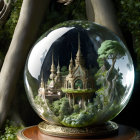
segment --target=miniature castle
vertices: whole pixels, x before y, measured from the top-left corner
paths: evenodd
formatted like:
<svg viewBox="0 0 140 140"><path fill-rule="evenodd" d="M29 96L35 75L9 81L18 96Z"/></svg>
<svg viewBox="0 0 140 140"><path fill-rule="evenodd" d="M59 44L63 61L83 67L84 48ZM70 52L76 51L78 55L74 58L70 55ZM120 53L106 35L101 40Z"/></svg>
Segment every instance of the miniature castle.
<svg viewBox="0 0 140 140"><path fill-rule="evenodd" d="M43 77L41 78L41 82L40 87L38 91L42 91L47 95L52 95L50 96L56 95L61 96L62 92L61 88L67 89L71 89L75 90L82 89L92 89L94 88L94 84L93 75L91 75L88 69L86 69L85 65L85 61L81 51L80 40L79 34L78 37L78 49L75 60L75 66L71 54L71 58L69 64L68 74L66 75L61 75L60 66L58 61L58 63L57 70L54 63L53 53L52 56L52 62L50 72L49 80L45 83L44 84ZM41 89L45 88L45 91ZM39 94L41 94L40 92Z"/></svg>

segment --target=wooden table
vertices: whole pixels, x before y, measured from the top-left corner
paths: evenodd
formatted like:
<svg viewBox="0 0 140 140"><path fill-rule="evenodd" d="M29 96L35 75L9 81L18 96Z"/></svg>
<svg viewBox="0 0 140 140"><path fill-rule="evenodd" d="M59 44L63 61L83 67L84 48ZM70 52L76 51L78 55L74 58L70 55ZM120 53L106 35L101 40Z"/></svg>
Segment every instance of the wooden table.
<svg viewBox="0 0 140 140"><path fill-rule="evenodd" d="M18 140L87 140L85 139L77 139L63 138L55 137L47 135L44 134L39 131L38 126L31 126L33 127L28 127L24 129L17 134ZM99 139L90 138L90 140L140 140L140 131L137 130L133 128L127 126L121 125L119 125L119 127L118 134L114 136L105 138L97 138Z"/></svg>

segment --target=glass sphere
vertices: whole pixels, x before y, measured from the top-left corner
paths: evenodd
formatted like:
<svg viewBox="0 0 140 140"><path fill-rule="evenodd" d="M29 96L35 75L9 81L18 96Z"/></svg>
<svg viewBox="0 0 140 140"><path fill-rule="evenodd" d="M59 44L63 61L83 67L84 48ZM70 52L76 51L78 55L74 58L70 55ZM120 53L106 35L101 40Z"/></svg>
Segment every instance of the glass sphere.
<svg viewBox="0 0 140 140"><path fill-rule="evenodd" d="M57 25L49 30L42 36L40 38L33 47L29 54L26 64L24 74L25 88L31 104L39 116L44 120L52 124L61 125L69 127L83 127L100 124L112 119L119 114L129 101L132 91L134 83L134 69L131 57L127 49L122 41L116 35L106 28L92 22L86 21L68 21Z"/></svg>

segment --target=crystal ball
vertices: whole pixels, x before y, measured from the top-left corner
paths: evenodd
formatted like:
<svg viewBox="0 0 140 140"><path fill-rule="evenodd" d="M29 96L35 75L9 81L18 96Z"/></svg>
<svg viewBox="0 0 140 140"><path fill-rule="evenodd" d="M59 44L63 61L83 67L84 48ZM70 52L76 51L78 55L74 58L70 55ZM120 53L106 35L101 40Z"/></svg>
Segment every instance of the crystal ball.
<svg viewBox="0 0 140 140"><path fill-rule="evenodd" d="M26 63L24 73L25 88L30 102L35 111L42 119L51 124L60 125L70 127L85 127L91 125L98 125L111 120L121 112L127 104L131 96L134 84L134 69L131 57L125 45L118 36L103 26L87 21L66 21L55 26L42 35L37 41L29 53Z"/></svg>

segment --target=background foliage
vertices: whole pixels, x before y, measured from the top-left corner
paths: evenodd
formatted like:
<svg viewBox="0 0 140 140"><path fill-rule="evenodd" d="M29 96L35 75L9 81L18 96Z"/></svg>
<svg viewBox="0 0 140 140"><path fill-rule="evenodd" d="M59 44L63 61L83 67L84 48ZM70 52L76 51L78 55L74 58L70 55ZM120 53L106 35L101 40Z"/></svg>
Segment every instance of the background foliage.
<svg viewBox="0 0 140 140"><path fill-rule="evenodd" d="M14 32L14 30L18 20L21 7L22 1L24 0L15 0L17 1L12 1L11 14L10 12L9 18L8 18L6 23L2 26L1 24L0 26L0 59L2 59L3 60L9 46Z"/></svg>
<svg viewBox="0 0 140 140"><path fill-rule="evenodd" d="M17 140L16 135L19 130L23 129L23 126L22 125L18 126L17 125L17 124L12 123L14 122L8 121L7 121L5 125L5 129L2 133L0 130L0 139L3 140Z"/></svg>
<svg viewBox="0 0 140 140"><path fill-rule="evenodd" d="M134 48L135 53L137 56L136 67L139 72L140 70L140 1L138 0L115 0L116 10L117 8L118 19L120 26L121 27L127 42L131 44L128 44L129 48L132 47ZM129 41L129 38L132 42L132 45ZM130 35L128 36L127 37L127 32Z"/></svg>

